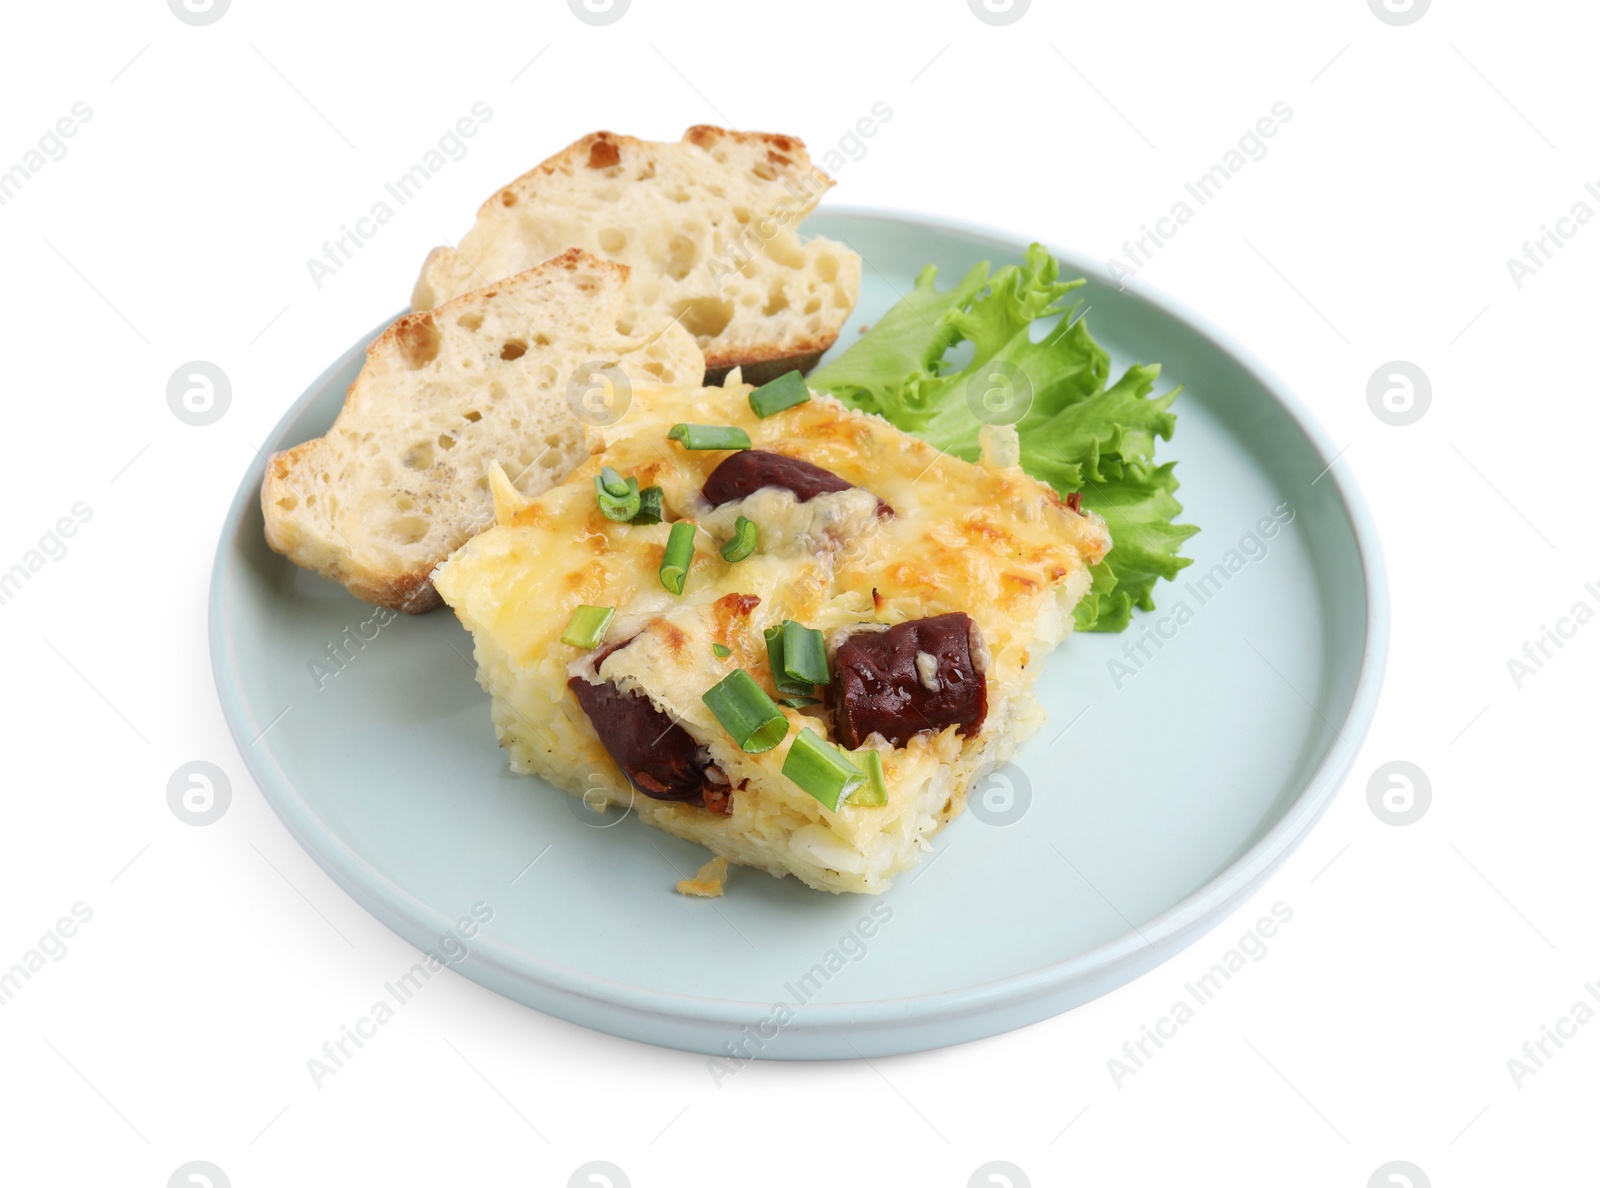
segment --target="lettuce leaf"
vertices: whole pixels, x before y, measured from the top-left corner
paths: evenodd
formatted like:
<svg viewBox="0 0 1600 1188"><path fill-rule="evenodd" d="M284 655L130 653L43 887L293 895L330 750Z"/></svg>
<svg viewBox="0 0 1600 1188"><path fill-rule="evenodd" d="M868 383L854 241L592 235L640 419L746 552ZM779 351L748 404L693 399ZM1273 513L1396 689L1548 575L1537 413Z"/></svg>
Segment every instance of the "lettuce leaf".
<svg viewBox="0 0 1600 1188"><path fill-rule="evenodd" d="M1018 391L1025 414L1017 421L1023 469L1064 495L1081 491L1084 505L1105 517L1114 547L1093 573L1094 585L1075 611L1078 630L1121 631L1128 627L1133 609L1154 610L1154 583L1172 578L1191 561L1178 551L1198 527L1180 524L1174 463L1155 464L1156 442L1171 439L1177 419L1170 410L1179 390L1151 396L1161 371L1157 365L1135 365L1109 386L1110 357L1092 338L1076 304L1064 300L1083 280L1060 281L1058 263L1043 246L1034 244L1020 265L1008 265L991 274L987 262L976 265L952 289L937 290L935 266L924 267L912 290L853 346L807 378L811 387L831 392L848 405L875 413L957 457L977 459L982 392L998 376L1022 377L1002 390Z"/></svg>

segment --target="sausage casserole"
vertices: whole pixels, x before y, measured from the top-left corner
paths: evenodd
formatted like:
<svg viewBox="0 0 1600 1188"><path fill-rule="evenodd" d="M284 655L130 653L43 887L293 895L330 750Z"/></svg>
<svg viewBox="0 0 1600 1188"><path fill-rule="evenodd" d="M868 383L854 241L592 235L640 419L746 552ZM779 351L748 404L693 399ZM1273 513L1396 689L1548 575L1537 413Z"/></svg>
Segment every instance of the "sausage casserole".
<svg viewBox="0 0 1600 1188"><path fill-rule="evenodd" d="M492 696L494 728L514 767L592 801L598 796L729 860L831 891L877 893L920 859L931 837L960 811L983 765L1003 762L1044 717L1030 691L1043 658L1072 628L1072 612L1111 543L1104 522L1008 463L1008 429L987 430L983 461L956 460L881 420L806 390L796 375L788 401L765 401L732 376L724 388L640 388L623 419L596 433L596 454L554 489L526 500L497 469L491 476L497 521L434 571L434 585L473 635L480 680Z"/></svg>

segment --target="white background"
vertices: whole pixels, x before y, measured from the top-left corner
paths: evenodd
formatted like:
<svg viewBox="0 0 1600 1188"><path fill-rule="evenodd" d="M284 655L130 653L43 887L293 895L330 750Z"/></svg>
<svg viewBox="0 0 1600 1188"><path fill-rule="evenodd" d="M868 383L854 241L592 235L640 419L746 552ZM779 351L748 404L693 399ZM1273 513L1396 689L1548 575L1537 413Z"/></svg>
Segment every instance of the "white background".
<svg viewBox="0 0 1600 1188"><path fill-rule="evenodd" d="M1518 289L1505 262L1599 184L1591 5L1442 0L1408 28L1382 23L1362 1L1034 5L1016 25L988 27L960 0L780 5L642 0L610 28L581 24L560 0L337 4L239 0L209 28L184 25L159 1L7 7L0 168L10 168L79 100L94 115L0 212L10 458L0 475L2 570L81 500L93 517L0 613L9 776L0 852L0 965L10 965L80 900L94 917L0 1012L0 1178L9 1183L160 1185L186 1160L211 1160L237 1185L563 1184L582 1162L610 1160L635 1184L962 1185L983 1161L1010 1160L1034 1183L1363 1186L1385 1161L1410 1160L1437 1186L1593 1182L1600 1020L1585 1026L1518 1088L1505 1064L1600 981L1595 921L1595 682L1600 626L1587 625L1519 690L1505 662L1600 582L1592 494L1599 219ZM484 196L575 137L601 127L664 140L701 121L800 134L819 157L880 99L895 111L828 200L972 218L1107 257L1161 214L1280 99L1294 118L1141 275L1206 313L1264 357L1316 411L1374 505L1392 574L1394 641L1380 713L1348 786L1319 828L1252 904L1176 961L1068 1016L963 1048L864 1063L754 1067L717 1089L701 1058L609 1038L539 1015L453 975L438 980L342 1073L314 1089L304 1062L415 955L336 888L291 840L251 784L215 703L205 637L206 584L223 511L269 428L324 365L405 300L425 250L464 231ZM1296 912L1260 961L1120 1089L1105 1064L1278 899ZM494 119L343 271L316 288L305 265L480 99ZM233 807L215 826L191 829L167 810L168 775L194 758L217 762L234 782ZM211 427L183 425L166 407L167 377L192 358L216 362L233 381L231 409ZM1367 407L1367 378L1393 358L1415 362L1432 379L1432 407L1413 426L1385 425ZM1392 758L1426 770L1434 801L1417 824L1393 828L1367 807L1367 777Z"/></svg>

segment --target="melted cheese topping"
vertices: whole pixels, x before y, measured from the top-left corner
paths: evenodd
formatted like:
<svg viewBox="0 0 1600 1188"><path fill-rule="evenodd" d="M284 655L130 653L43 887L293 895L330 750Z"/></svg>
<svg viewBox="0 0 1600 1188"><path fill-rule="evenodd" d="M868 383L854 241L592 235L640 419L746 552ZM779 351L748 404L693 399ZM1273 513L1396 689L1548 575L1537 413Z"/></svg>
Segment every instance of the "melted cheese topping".
<svg viewBox="0 0 1600 1188"><path fill-rule="evenodd" d="M606 641L638 639L604 659L597 675L645 695L691 733L739 790L717 828L756 835L838 872L861 868L877 835L906 829L912 800L943 766L984 748L994 720L970 740L950 729L916 735L904 749L882 748L890 805L828 810L780 774L789 743L804 725L832 739L831 717L822 706L783 710L792 723L788 740L761 756L740 752L700 698L735 667L744 667L773 694L762 629L788 618L825 631L834 643L840 630L964 610L981 631L991 697L1031 683L1030 656L1054 646L1111 542L1101 519L1072 512L1045 486L1015 467L950 458L877 417L850 411L826 395L762 420L750 411L746 384L637 392L628 416L596 439L600 451L558 486L531 500L497 499L498 524L464 546L433 575L436 588L475 636L481 676L495 697L497 728L518 769L536 771L569 790L620 779L564 682L590 655L559 641L573 610L584 604L618 608ZM678 422L742 427L756 448L806 459L861 487L799 503L790 492L769 488L713 511L699 490L726 451L686 451L666 434ZM605 464L663 490L666 521L689 519L701 527L682 596L670 594L657 577L671 523L641 526L612 522L599 513L592 479ZM757 553L733 564L718 553L741 513L758 523ZM707 813L687 805L651 805L655 817ZM892 518L875 515L879 497L895 509Z"/></svg>

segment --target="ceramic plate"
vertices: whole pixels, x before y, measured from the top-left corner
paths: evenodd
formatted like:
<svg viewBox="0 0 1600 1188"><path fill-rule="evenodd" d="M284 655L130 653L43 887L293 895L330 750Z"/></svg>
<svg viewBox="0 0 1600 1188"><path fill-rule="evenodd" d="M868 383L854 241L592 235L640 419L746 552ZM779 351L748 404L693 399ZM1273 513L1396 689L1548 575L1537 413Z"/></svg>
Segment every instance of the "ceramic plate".
<svg viewBox="0 0 1600 1188"><path fill-rule="evenodd" d="M597 818L570 796L508 771L472 668L470 639L448 610L381 624L372 608L270 552L263 543L257 471L245 474L222 533L211 589L210 637L221 702L248 767L278 815L319 864L366 909L415 946L453 957L456 921L492 913L452 968L530 1007L617 1035L705 1053L803 1060L899 1053L972 1040L1041 1020L1109 991L1183 950L1247 897L1308 833L1339 787L1374 709L1386 645L1385 596L1377 538L1359 494L1301 404L1249 353L1177 303L1140 287L1123 292L1093 259L1059 251L1065 275L1086 275L1090 325L1114 366L1159 360L1165 381L1184 385L1174 443L1187 520L1203 527L1187 548L1195 562L1128 634L1075 636L1051 657L1037 687L1050 719L911 873L882 897L834 896L736 867L723 900L690 900L673 890L707 853L616 813ZM812 217L807 229L848 243L865 258L860 303L840 343L883 314L930 261L949 285L977 260L1020 261L1027 238L893 213L835 210ZM365 340L336 361L289 410L266 445L279 450L324 432L364 359Z"/></svg>

